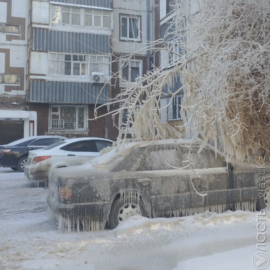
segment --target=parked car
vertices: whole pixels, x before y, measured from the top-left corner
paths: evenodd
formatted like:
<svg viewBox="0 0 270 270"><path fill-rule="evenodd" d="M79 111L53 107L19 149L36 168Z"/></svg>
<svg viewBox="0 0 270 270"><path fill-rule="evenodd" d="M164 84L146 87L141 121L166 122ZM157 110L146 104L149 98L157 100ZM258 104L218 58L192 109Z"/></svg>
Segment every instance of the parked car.
<svg viewBox="0 0 270 270"><path fill-rule="evenodd" d="M84 137L80 138L67 139L63 141L54 144L41 150L31 151L28 157L27 165L26 163L25 168L25 174L28 179L37 181L48 182L48 176L51 170L51 169L72 166L80 165L89 160L100 155L100 151L105 148L113 145L113 141L107 139L91 137Z"/></svg>
<svg viewBox="0 0 270 270"><path fill-rule="evenodd" d="M205 147L198 155L199 144L175 140L175 142L166 141L138 144L120 151L113 150L97 158L92 162L80 166L54 170L50 176L49 187L48 203L59 222L59 227L65 230L99 230L104 229L106 224L111 228L115 228L120 222L133 215L140 215L148 217L178 217L208 211L222 212L228 210L249 210L254 211L257 207L261 208L265 206L264 194L258 197L260 180L257 166L245 163L226 163L223 156L217 154L209 147ZM265 167L264 174L265 180L270 177L269 167ZM266 191L269 189L270 183L267 182Z"/></svg>
<svg viewBox="0 0 270 270"><path fill-rule="evenodd" d="M63 141L66 137L56 136L45 135L43 136L36 136L20 139L5 145L0 145L0 167L9 167L16 171L23 172L25 167L26 162L28 157L29 151L43 148L56 142Z"/></svg>

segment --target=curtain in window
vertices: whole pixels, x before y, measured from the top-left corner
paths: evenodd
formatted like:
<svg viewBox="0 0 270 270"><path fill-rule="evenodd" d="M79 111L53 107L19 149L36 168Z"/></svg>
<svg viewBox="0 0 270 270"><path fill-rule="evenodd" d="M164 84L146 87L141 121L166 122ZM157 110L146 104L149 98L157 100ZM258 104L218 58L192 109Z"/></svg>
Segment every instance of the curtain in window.
<svg viewBox="0 0 270 270"><path fill-rule="evenodd" d="M131 82L135 82L135 80L138 76L139 78L139 67L131 67L131 76L130 80Z"/></svg>
<svg viewBox="0 0 270 270"><path fill-rule="evenodd" d="M136 18L130 18L129 23L129 38L137 39L139 36L139 27L138 23L139 25L139 20Z"/></svg>

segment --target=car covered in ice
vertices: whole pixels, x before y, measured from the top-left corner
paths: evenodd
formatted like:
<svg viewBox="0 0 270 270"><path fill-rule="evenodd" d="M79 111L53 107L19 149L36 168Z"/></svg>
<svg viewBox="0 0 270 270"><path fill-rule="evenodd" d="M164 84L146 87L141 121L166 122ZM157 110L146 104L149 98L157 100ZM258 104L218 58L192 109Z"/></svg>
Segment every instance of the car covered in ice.
<svg viewBox="0 0 270 270"><path fill-rule="evenodd" d="M27 162L25 166L25 174L28 179L31 180L46 182L48 181L48 176L51 170L51 169L72 166L80 165L87 161L100 155L101 150L107 147L112 147L113 141L107 139L94 137L84 137L78 138L67 139L54 144L48 147L46 147L40 150L30 151Z"/></svg>
<svg viewBox="0 0 270 270"><path fill-rule="evenodd" d="M43 148L50 145L63 140L67 138L55 135L41 135L39 136L35 136L24 138L17 140L5 145L0 145L0 167L9 167L13 170L23 172L25 168L25 165L28 159L29 151Z"/></svg>
<svg viewBox="0 0 270 270"><path fill-rule="evenodd" d="M100 230L108 226L113 229L120 223L129 217L135 215L141 215L147 217L176 217L209 211L222 212L228 210L248 210L255 211L257 206L261 208L265 206L264 193L259 196L259 187L261 179L258 170L255 165L245 163L241 164L227 163L222 155L216 153L210 146L205 147L200 151L200 144L182 140L164 141L138 143L120 150L116 147L109 152L102 155L91 162L80 166L54 170L50 177L48 203L59 222L59 228L70 230ZM264 180L269 176L269 170L264 170Z"/></svg>

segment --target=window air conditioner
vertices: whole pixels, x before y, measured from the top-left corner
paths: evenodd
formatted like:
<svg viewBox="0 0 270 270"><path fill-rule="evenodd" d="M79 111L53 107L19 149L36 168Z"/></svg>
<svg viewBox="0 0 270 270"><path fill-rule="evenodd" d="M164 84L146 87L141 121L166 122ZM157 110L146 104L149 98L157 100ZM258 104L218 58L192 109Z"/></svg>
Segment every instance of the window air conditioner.
<svg viewBox="0 0 270 270"><path fill-rule="evenodd" d="M96 72L92 72L91 75L92 79L92 83L103 83L105 82L105 78L103 73Z"/></svg>

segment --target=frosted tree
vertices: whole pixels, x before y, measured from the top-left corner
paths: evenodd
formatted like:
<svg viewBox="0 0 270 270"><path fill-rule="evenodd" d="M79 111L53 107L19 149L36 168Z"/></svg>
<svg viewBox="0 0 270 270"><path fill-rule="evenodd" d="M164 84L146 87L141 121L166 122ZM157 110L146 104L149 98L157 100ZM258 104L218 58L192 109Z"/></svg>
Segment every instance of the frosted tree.
<svg viewBox="0 0 270 270"><path fill-rule="evenodd" d="M158 50L162 47L174 53L172 45L179 45L182 50L171 67L166 69L158 67L153 67L153 71L144 76L143 80L135 84L129 84L112 103L120 103L120 109L111 113L118 114L125 110L127 118L126 124L129 128L129 132L135 140L154 139L164 138L166 133L159 117L160 101L165 86L172 86L175 77L180 76L182 83L182 88L172 94L172 98L180 92L184 91L184 97L181 114L185 116L185 126L194 126L203 142L202 146L211 140L216 146L219 139L223 142L223 150L229 159L243 160L262 150L267 154L269 150L270 126L270 0L176 0L174 11L175 15L171 25L172 42L167 43L163 40L158 40L155 44L151 44L151 50ZM194 125L189 125L190 121Z"/></svg>

